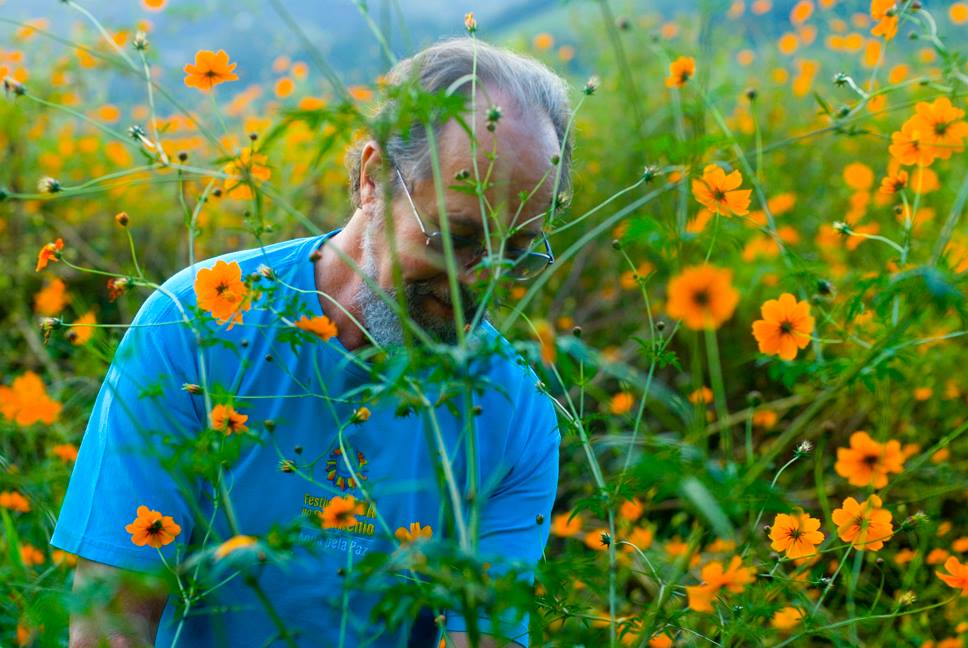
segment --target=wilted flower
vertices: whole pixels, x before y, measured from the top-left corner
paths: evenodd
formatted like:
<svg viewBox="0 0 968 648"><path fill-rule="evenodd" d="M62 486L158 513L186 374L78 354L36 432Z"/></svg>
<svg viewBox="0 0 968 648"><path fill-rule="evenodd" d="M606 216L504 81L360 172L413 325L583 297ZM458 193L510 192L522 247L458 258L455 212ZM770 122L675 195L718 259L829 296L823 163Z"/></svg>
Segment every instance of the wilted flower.
<svg viewBox="0 0 968 648"><path fill-rule="evenodd" d="M55 242L50 242L44 245L39 251L37 263L35 267L35 272L44 269L50 261L59 261L64 244L62 239L58 238Z"/></svg>

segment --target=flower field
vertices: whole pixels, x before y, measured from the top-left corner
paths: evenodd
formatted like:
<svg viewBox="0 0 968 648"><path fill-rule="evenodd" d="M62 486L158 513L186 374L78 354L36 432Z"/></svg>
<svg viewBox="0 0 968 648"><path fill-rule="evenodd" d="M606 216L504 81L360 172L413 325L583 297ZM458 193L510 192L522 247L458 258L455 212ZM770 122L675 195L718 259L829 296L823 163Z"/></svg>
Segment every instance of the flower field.
<svg viewBox="0 0 968 648"><path fill-rule="evenodd" d="M723 0L663 14L640 3L566 2L554 10L556 29L515 28L497 35L472 12L449 33L504 45L544 62L572 84L573 184L555 198L544 225L556 262L528 283L491 279L493 324L531 364L555 405L561 438L558 494L551 519L535 519L551 533L532 583L495 575L442 531L417 521L382 532L396 550L355 564L346 586L405 568L420 577L387 588L375 612L391 625L425 607L480 615L528 612L531 646L963 646L968 636L968 191L968 3L909 0ZM172 67L152 31L166 0L142 0L133 24L105 24L86 0L45 3L31 22L8 19L0 4L0 249L5 266L0 307L0 646L66 646L69 615L105 608L110 592L70 590L77 558L49 544L96 396L118 346L142 303L180 269L196 263L193 306L179 312L202 344L219 345L290 287L269 268L245 274L237 263L204 261L227 252L330 231L351 214L343 155L354 140L398 125L374 119L375 108L391 94L403 107L400 120L453 109L447 98L391 88L382 77L351 85L273 1L292 47L254 71L218 42L192 42L193 56ZM203 603L209 582L245 574L264 562L285 565L301 533L297 526L190 542L172 515L145 503L116 524L131 535L131 549L169 558L152 582L168 588L186 615ZM275 422L255 419L225 384L184 384L210 424L189 440L168 439L186 469L216 486L247 448L271 442ZM416 409L430 405L405 377L428 366L457 376L467 348L434 358L416 350L405 372L394 357L376 352L372 389L363 392L339 432L365 423L387 394ZM331 319L296 309L275 311L293 349L330 344L338 332ZM365 496L336 495L312 523L319 529L348 529L373 516ZM297 452L280 455L279 471L302 480L308 459ZM369 36L394 60L376 21ZM444 179L474 192L482 178ZM292 645L298 629L282 627L278 642ZM70 25L70 39L53 34L51 25ZM363 483L347 459L346 483Z"/></svg>

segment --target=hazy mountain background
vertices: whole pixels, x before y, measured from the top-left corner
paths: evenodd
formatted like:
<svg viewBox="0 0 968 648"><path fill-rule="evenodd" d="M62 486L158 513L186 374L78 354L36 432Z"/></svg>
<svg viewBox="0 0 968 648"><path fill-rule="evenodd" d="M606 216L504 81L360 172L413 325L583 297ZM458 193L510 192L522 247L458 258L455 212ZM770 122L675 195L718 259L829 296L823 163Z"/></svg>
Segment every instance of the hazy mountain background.
<svg viewBox="0 0 968 648"><path fill-rule="evenodd" d="M169 0L163 12L146 11L139 0L76 0L95 15L111 30L130 29L141 19L151 20L151 55L166 75L162 82L177 84L181 68L200 49L225 49L238 64L242 82L262 82L272 77L271 62L279 55L309 61L308 52L269 0ZM463 34L463 16L466 11L474 11L484 39L503 42L516 38L524 45L536 32L553 32L557 44L579 45L584 29L601 35L602 12L594 0L372 0L360 3L384 33L393 52L401 58L442 37ZM358 4L351 0L278 0L346 83L369 83L389 65ZM78 12L57 0L0 0L0 20L21 21L46 17L50 31L78 42L96 43L96 35ZM698 15L700 9L726 10L730 0L633 0L610 3L615 17L654 15L666 20ZM769 16L755 17L759 25L784 22L793 0L778 0ZM12 49L15 26L0 21L0 48ZM586 62L578 56L572 65L577 73ZM860 0L846 0L864 9Z"/></svg>

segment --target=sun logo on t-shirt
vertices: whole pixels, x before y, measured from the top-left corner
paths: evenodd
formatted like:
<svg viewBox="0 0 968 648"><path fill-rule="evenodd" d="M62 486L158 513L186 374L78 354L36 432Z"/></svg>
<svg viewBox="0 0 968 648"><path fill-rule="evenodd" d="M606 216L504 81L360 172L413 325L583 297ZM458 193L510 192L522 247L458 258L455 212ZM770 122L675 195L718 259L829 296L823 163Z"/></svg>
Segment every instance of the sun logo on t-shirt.
<svg viewBox="0 0 968 648"><path fill-rule="evenodd" d="M349 470L343 458L342 449L338 447L334 449L326 463L327 479L344 491L348 488L352 489L357 487L358 483L352 474L354 472L359 479L364 481L368 478L365 473L367 461L363 453L357 450L355 454L357 461L355 466L353 466L353 472Z"/></svg>

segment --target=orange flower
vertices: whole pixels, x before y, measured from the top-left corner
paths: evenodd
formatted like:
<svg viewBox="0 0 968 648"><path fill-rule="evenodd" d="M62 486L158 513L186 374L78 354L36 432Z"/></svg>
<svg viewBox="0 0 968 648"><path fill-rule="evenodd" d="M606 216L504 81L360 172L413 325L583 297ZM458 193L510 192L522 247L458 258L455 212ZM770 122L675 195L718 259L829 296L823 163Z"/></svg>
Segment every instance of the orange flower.
<svg viewBox="0 0 968 648"><path fill-rule="evenodd" d="M643 551L647 549L652 545L654 537L653 533L650 529L643 527L636 527L626 539L626 541ZM623 544L622 549L626 552L633 552L633 547L628 544Z"/></svg>
<svg viewBox="0 0 968 648"><path fill-rule="evenodd" d="M644 511L644 505L638 497L634 497L630 500L627 500L622 503L619 510L619 513L622 518L631 522L634 522L640 518Z"/></svg>
<svg viewBox="0 0 968 648"><path fill-rule="evenodd" d="M14 379L10 387L0 384L0 412L6 418L22 426L26 426L39 422L50 425L56 421L63 406L49 397L44 384L40 377L32 371L28 371Z"/></svg>
<svg viewBox="0 0 968 648"><path fill-rule="evenodd" d="M9 510L25 513L29 512L31 508L29 500L20 493L16 491L2 491L0 494L0 508L5 508Z"/></svg>
<svg viewBox="0 0 968 648"><path fill-rule="evenodd" d="M688 601L688 607L692 610L698 612L713 612L712 601L718 594L720 588L712 585L703 584L695 586L686 586Z"/></svg>
<svg viewBox="0 0 968 648"><path fill-rule="evenodd" d="M26 567L43 564L45 561L45 556L40 550L32 545L26 543L22 543L19 548L19 550L21 561Z"/></svg>
<svg viewBox="0 0 968 648"><path fill-rule="evenodd" d="M241 151L239 157L223 167L223 172L230 177L225 178L223 185L223 190L228 197L247 201L253 197L250 184L256 181L267 181L271 176L271 170L266 166L267 156L263 154L254 152L250 146Z"/></svg>
<svg viewBox="0 0 968 648"><path fill-rule="evenodd" d="M824 534L818 530L820 526L820 521L803 512L798 512L792 515L782 514L777 515L770 530L771 548L779 552L785 552L788 558L794 559L815 554L815 546L819 544L824 540Z"/></svg>
<svg viewBox="0 0 968 648"><path fill-rule="evenodd" d="M938 577L949 586L956 589L961 589L961 596L968 596L968 564L964 564L954 557L949 557L944 564L944 567L949 573L935 572Z"/></svg>
<svg viewBox="0 0 968 648"><path fill-rule="evenodd" d="M551 323L544 319L539 319L534 322L539 344L540 356L543 363L547 366L554 364L556 360L556 354L555 333L554 328Z"/></svg>
<svg viewBox="0 0 968 648"><path fill-rule="evenodd" d="M964 138L968 136L968 123L963 120L966 111L954 107L948 97L940 97L931 103L925 102L918 102L915 107L916 115L910 119L920 126L919 130L925 134L925 141L931 153L936 157L942 159L949 159L953 153L959 153L964 151Z"/></svg>
<svg viewBox="0 0 968 648"><path fill-rule="evenodd" d="M309 318L303 315L301 319L295 322L296 327L314 334L326 341L338 335L336 326L326 315Z"/></svg>
<svg viewBox="0 0 968 648"><path fill-rule="evenodd" d="M76 461L78 454L78 450L76 446L67 442L66 444L60 444L56 445L51 448L51 453L58 457L62 461L65 463Z"/></svg>
<svg viewBox="0 0 968 648"><path fill-rule="evenodd" d="M432 526L421 526L419 522L413 522L409 524L409 529L404 527L399 527L395 532L395 537L403 544L410 544L423 538L430 539L432 536Z"/></svg>
<svg viewBox="0 0 968 648"><path fill-rule="evenodd" d="M226 263L220 259L213 267L199 269L194 284L194 288L199 308L211 313L220 324L230 321L229 329L242 321L242 311L250 309L250 305L247 300L248 288L243 282L241 268L237 262Z"/></svg>
<svg viewBox="0 0 968 648"><path fill-rule="evenodd" d="M628 392L619 392L612 397L610 404L610 413L617 415L622 415L627 413L631 410L634 403L634 398L632 394Z"/></svg>
<svg viewBox="0 0 968 648"><path fill-rule="evenodd" d="M792 360L796 357L798 350L807 347L810 343L810 336L813 331L814 319L810 314L810 304L806 301L798 302L792 294L784 293L776 300L768 300L760 307L763 319L755 321L752 326L752 331L761 352L770 355L777 355L784 360Z"/></svg>
<svg viewBox="0 0 968 648"><path fill-rule="evenodd" d="M43 269L47 266L49 261L55 261L59 260L60 252L64 246L62 238L58 238L55 242L46 244L39 250L37 263L35 268L35 272Z"/></svg>
<svg viewBox="0 0 968 648"><path fill-rule="evenodd" d="M710 388L706 386L702 386L689 394L688 399L691 404L707 404L713 402L713 394Z"/></svg>
<svg viewBox="0 0 968 648"><path fill-rule="evenodd" d="M361 406L355 410L352 416L352 422L359 423L367 421L371 417L371 412L366 406Z"/></svg>
<svg viewBox="0 0 968 648"><path fill-rule="evenodd" d="M871 485L875 488L882 488L888 484L888 472L899 473L903 471L904 456L898 441L891 440L884 444L874 441L866 431L857 431L850 436L850 448L838 448L835 469L838 475L847 478L850 484L856 486L866 486Z"/></svg>
<svg viewBox="0 0 968 648"><path fill-rule="evenodd" d="M73 322L66 336L70 342L75 345L82 345L87 343L94 334L96 321L96 317L93 311L89 311Z"/></svg>
<svg viewBox="0 0 968 648"><path fill-rule="evenodd" d="M903 124L900 131L892 132L891 139L892 143L889 147L889 152L901 165L911 165L915 164L927 166L934 162L936 155L935 150L930 144L930 133L924 124L917 120L911 119Z"/></svg>
<svg viewBox="0 0 968 648"><path fill-rule="evenodd" d="M59 314L71 300L70 296L67 292L66 283L59 278L54 278L39 291L34 295L34 307L36 312L41 315L48 316L55 316Z"/></svg>
<svg viewBox="0 0 968 648"><path fill-rule="evenodd" d="M569 519L570 513L561 513L553 516L550 532L560 537L570 537L580 533L582 526L582 518L577 515Z"/></svg>
<svg viewBox="0 0 968 648"><path fill-rule="evenodd" d="M131 540L136 546L143 546L147 545L157 548L170 544L181 533L181 527L175 522L171 516L163 516L160 512L149 509L146 505L140 505L137 510L137 518L125 527L125 530L132 535Z"/></svg>
<svg viewBox="0 0 968 648"><path fill-rule="evenodd" d="M70 567L76 567L79 558L74 554L61 550L54 550L51 556L54 563L61 566Z"/></svg>
<svg viewBox="0 0 968 648"><path fill-rule="evenodd" d="M216 52L201 50L196 52L194 64L186 64L183 69L186 74L184 82L187 87L194 87L204 92L210 91L214 86L224 82L237 80L238 76L233 72L237 65L236 63L229 63L229 56L223 49Z"/></svg>
<svg viewBox="0 0 968 648"><path fill-rule="evenodd" d="M363 503L356 501L354 497L350 496L345 497L333 496L322 511L316 513L321 520L324 528L347 528L358 524L355 515L363 515L364 511Z"/></svg>
<svg viewBox="0 0 968 648"><path fill-rule="evenodd" d="M667 87L683 87L695 73L695 61L692 57L682 56L671 62L669 69L669 77L666 78L665 83Z"/></svg>
<svg viewBox="0 0 968 648"><path fill-rule="evenodd" d="M835 509L832 513L833 522L838 525L838 534L841 540L852 543L855 549L876 551L883 547L884 541L893 534L892 514L881 507L882 501L877 495L871 495L866 501L861 504L851 497L844 500L841 508Z"/></svg>
<svg viewBox="0 0 968 648"><path fill-rule="evenodd" d="M804 616L803 611L797 608L788 606L776 611L771 620L771 626L782 632L787 632L791 630L799 624Z"/></svg>
<svg viewBox="0 0 968 648"><path fill-rule="evenodd" d="M870 11L872 19L879 22L871 29L871 34L875 36L883 36L886 40L890 40L894 38L897 32L899 18L897 14L896 0L871 0Z"/></svg>
<svg viewBox="0 0 968 648"><path fill-rule="evenodd" d="M607 528L603 527L587 532L584 537L584 542L588 548L599 551L606 551L608 548L608 538L610 538Z"/></svg>
<svg viewBox="0 0 968 648"><path fill-rule="evenodd" d="M905 188L908 184L909 175L907 171L903 170L899 170L896 174L886 176L882 180L879 192L885 194L894 194Z"/></svg>
<svg viewBox="0 0 968 648"><path fill-rule="evenodd" d="M210 414L210 419L211 427L216 430L224 431L226 435L245 432L249 429L243 424L248 420L248 415L244 415L239 413L230 405L219 404L214 406Z"/></svg>
<svg viewBox="0 0 968 648"><path fill-rule="evenodd" d="M742 562L740 556L734 556L725 571L722 563L718 561L713 561L705 565L701 571L702 584L695 586L686 586L690 609L702 612L713 612L711 602L723 587L734 593L741 592L746 584L754 582L755 576L752 568L742 566Z"/></svg>
<svg viewBox="0 0 968 648"><path fill-rule="evenodd" d="M214 553L215 559L221 559L237 550L256 545L257 539L251 536L245 535L236 535L222 543L218 546Z"/></svg>
<svg viewBox="0 0 968 648"><path fill-rule="evenodd" d="M742 176L739 170L733 170L728 176L718 164L708 164L703 171L703 178L692 180L692 192L697 201L713 212L724 216L749 214L748 209L752 190L743 190L737 189L742 183Z"/></svg>
<svg viewBox="0 0 968 648"><path fill-rule="evenodd" d="M670 317L682 320L691 329L718 328L732 316L739 299L739 293L731 286L732 270L708 265L688 267L680 274L670 280L667 290L668 294L667 312Z"/></svg>
<svg viewBox="0 0 968 648"><path fill-rule="evenodd" d="M771 428L775 425L779 418L778 412L768 409L754 412L752 419L752 423L755 427L767 429Z"/></svg>

